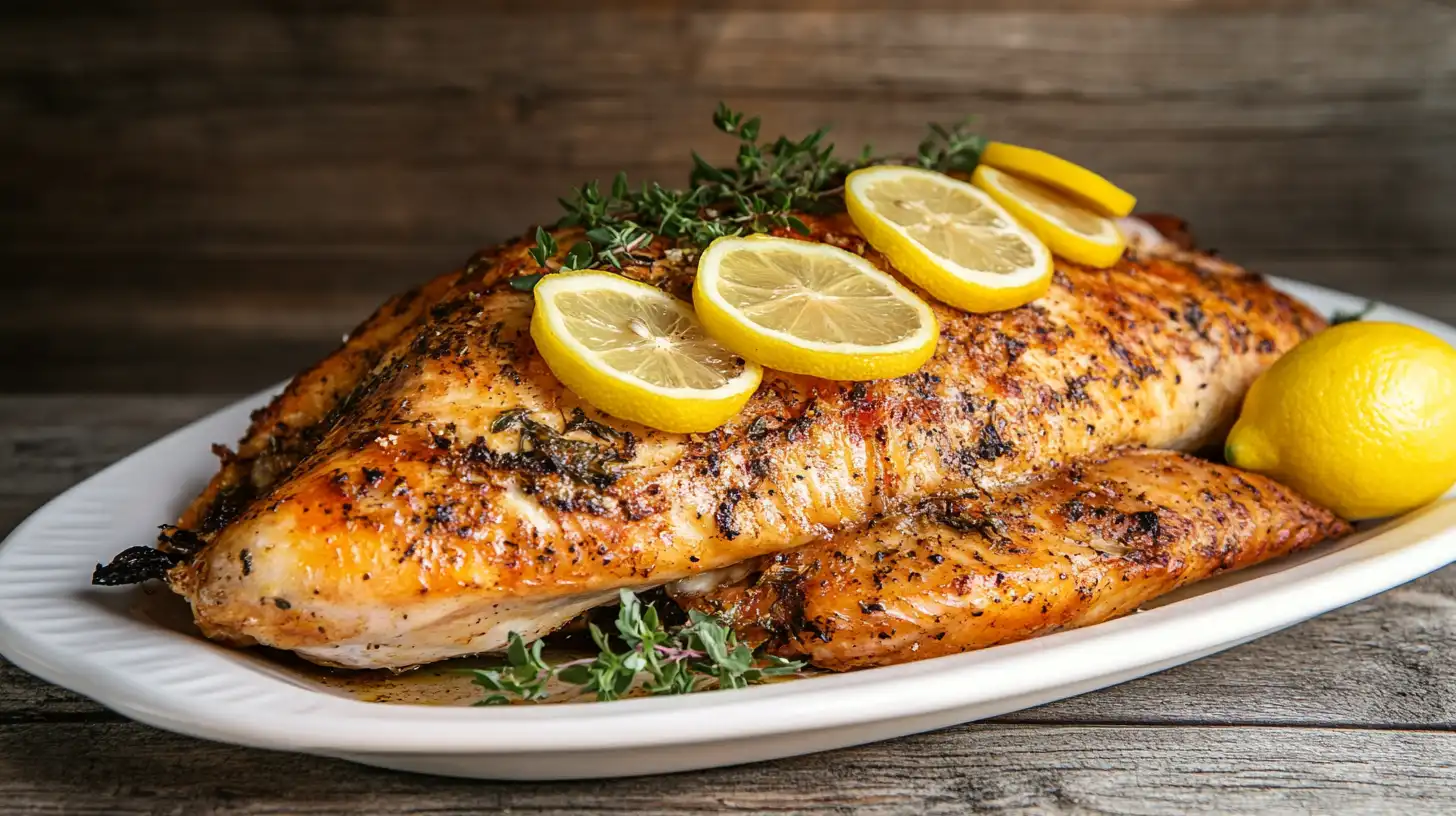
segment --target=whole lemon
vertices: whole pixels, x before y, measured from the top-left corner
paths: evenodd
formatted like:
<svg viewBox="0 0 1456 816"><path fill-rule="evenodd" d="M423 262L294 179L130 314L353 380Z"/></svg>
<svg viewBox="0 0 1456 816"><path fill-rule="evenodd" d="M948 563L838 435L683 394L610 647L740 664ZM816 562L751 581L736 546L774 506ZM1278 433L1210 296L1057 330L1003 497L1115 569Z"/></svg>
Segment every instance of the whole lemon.
<svg viewBox="0 0 1456 816"><path fill-rule="evenodd" d="M1456 482L1456 348L1432 334L1408 325L1378 322L1357 322L1331 327L1298 345L1258 378L1248 392L1240 416L1225 443L1229 464L1271 476L1350 520L1384 517L1407 511L1438 498Z"/></svg>

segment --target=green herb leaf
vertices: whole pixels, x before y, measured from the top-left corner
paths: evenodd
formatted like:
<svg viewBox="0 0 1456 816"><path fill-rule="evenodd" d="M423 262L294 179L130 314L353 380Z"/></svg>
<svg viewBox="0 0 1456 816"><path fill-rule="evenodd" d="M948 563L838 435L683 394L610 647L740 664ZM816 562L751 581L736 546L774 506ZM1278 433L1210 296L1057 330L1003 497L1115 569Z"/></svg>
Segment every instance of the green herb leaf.
<svg viewBox="0 0 1456 816"><path fill-rule="evenodd" d="M542 640L527 644L518 633L510 633L506 651L507 667L466 670L486 694L476 705L491 705L544 699L551 679L578 687L602 701L618 699L637 685L650 694L681 694L707 688L739 688L762 682L767 678L795 674L805 666L802 662L760 653L737 641L732 629L715 618L693 611L688 625L672 629L665 628L654 605L642 603L632 591L620 591L615 639L593 623L587 627L599 653L595 656L552 666L542 658ZM507 412L496 418L492 427L521 419Z"/></svg>
<svg viewBox="0 0 1456 816"><path fill-rule="evenodd" d="M589 681L591 674L591 668L587 665L574 665L561 670L557 673L557 677L564 682L576 685L583 685Z"/></svg>
<svg viewBox="0 0 1456 816"><path fill-rule="evenodd" d="M499 433L522 424L524 420L529 414L529 410L524 408L512 408L502 412L491 422L490 429L491 433Z"/></svg>
<svg viewBox="0 0 1456 816"><path fill-rule="evenodd" d="M508 285L513 289L526 292L533 291L535 287L540 281L544 277L544 273L534 273L532 274L513 278L508 281Z"/></svg>
<svg viewBox="0 0 1456 816"><path fill-rule="evenodd" d="M716 128L728 133L733 133L737 128L742 115L731 110L724 103L720 101L713 115L713 122Z"/></svg>
<svg viewBox="0 0 1456 816"><path fill-rule="evenodd" d="M538 266L545 268L549 259L554 257L558 250L557 242L553 236L543 228L538 226L535 233L536 243L527 253L535 260Z"/></svg>
<svg viewBox="0 0 1456 816"><path fill-rule="evenodd" d="M719 103L711 118L715 128L740 142L732 165L716 166L694 152L688 187L679 191L648 182L632 191L623 172L615 175L606 196L593 181L560 200L564 212L556 226L583 228L587 239L572 246L560 268L575 269L609 266L619 269L660 256L646 251L659 241L680 249L699 250L716 238L788 228L802 235L811 232L796 213L825 214L843 210L843 179L853 169L879 163L910 163L945 172L970 172L976 165L987 140L969 130L969 121L951 126L933 124L914 157L876 157L868 145L852 160L839 159L825 139L828 130L821 128L797 140L780 136L769 142L759 142L762 121ZM538 229L531 257L544 269L559 250L551 234ZM524 277L511 284L526 290L536 283Z"/></svg>
<svg viewBox="0 0 1456 816"><path fill-rule="evenodd" d="M562 270L575 270L588 268L595 254L592 243L585 241L574 244L567 252L562 265Z"/></svg>
<svg viewBox="0 0 1456 816"><path fill-rule="evenodd" d="M930 126L931 133L920 143L917 154L917 161L923 167L943 172L953 172L968 173L974 170L987 143L987 138L968 130L974 123L974 117L948 127L934 122Z"/></svg>
<svg viewBox="0 0 1456 816"><path fill-rule="evenodd" d="M727 183L734 181L734 176L732 172L713 165L694 151L692 152L693 170L692 178L695 184L700 184L705 180L710 182Z"/></svg>

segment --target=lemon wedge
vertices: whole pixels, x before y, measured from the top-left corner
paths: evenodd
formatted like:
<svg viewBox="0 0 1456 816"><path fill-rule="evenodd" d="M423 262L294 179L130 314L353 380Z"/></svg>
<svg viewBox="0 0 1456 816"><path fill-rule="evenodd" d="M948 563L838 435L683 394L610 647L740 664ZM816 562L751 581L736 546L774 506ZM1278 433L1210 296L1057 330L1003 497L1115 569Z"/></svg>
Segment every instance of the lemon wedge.
<svg viewBox="0 0 1456 816"><path fill-rule="evenodd" d="M783 238L752 236L717 238L701 255L694 287L694 303L702 323L713 337L751 361L779 370L837 380L866 380L897 377L917 370L933 355L940 330L930 307L915 294L862 257L830 245Z"/></svg>
<svg viewBox="0 0 1456 816"><path fill-rule="evenodd" d="M736 415L758 387L762 370L711 339L688 304L651 286L603 271L589 270L547 275L534 288L535 308L529 330L539 352L556 378L587 402L610 415L670 432L704 432L717 428Z"/></svg>
<svg viewBox="0 0 1456 816"><path fill-rule="evenodd" d="M1050 187L1003 172L981 163L972 174L972 184L988 194L1025 225L1057 255L1083 265L1100 268L1112 266L1122 257L1126 244L1125 238L1112 220L1092 211L1076 200Z"/></svg>
<svg viewBox="0 0 1456 816"><path fill-rule="evenodd" d="M845 198L848 214L869 243L889 258L897 269L941 301L967 311L990 312L1013 308L1034 300L1048 290L1052 273L1052 256L1047 246L991 197L971 185L936 172L911 167L883 165L856 170L846 180Z"/></svg>
<svg viewBox="0 0 1456 816"><path fill-rule="evenodd" d="M1136 198L1099 175L1076 164L1041 150L993 141L985 147L980 157L980 163L1023 178L1039 182L1080 199L1100 214L1112 217L1125 217L1131 213L1136 203Z"/></svg>

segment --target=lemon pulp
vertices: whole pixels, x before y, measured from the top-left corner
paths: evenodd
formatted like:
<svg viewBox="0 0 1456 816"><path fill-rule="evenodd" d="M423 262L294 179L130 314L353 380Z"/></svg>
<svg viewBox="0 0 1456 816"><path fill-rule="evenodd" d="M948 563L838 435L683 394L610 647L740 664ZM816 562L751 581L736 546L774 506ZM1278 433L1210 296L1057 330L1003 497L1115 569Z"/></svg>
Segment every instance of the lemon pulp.
<svg viewBox="0 0 1456 816"><path fill-rule="evenodd" d="M826 244L756 236L719 238L701 254L693 298L701 320L713 336L748 359L779 370L841 380L863 380L900 376L918 369L933 354L939 329L930 308L915 294L859 256Z"/></svg>
<svg viewBox="0 0 1456 816"><path fill-rule="evenodd" d="M986 192L1037 235L1055 254L1081 264L1101 268L1113 265L1122 257L1125 247L1125 239L1113 221L1088 209L1079 202L1045 185L1008 174L987 165L979 165L973 173L972 184Z"/></svg>
<svg viewBox="0 0 1456 816"><path fill-rule="evenodd" d="M706 431L720 426L737 413L758 386L762 370L712 339L689 305L653 287L606 272L593 270L548 275L536 287L531 333L544 360L561 382L589 403L611 415L667 431L683 432Z"/></svg>
<svg viewBox="0 0 1456 816"><path fill-rule="evenodd" d="M971 185L932 171L896 166L877 166L852 172L846 182L846 206L853 221L871 245L888 256L899 270L940 300L964 310L982 312L1014 308L1046 293L1052 272L1051 255L1046 246L991 197Z"/></svg>

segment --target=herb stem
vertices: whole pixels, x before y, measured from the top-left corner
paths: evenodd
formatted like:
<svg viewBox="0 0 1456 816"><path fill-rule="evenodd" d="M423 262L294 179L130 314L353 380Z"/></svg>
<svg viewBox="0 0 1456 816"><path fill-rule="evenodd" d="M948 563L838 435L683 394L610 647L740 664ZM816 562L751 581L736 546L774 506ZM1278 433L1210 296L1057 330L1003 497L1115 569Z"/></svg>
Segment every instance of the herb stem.
<svg viewBox="0 0 1456 816"><path fill-rule="evenodd" d="M605 193L595 181L582 186L561 202L565 212L555 227L581 227L585 237L562 252L551 232L539 227L530 254L543 272L610 266L619 269L650 244L661 239L674 249L696 252L718 237L787 229L807 235L809 230L795 213L837 211L843 208L844 177L851 171L871 164L908 163L945 172L971 172L987 140L967 130L970 120L951 126L932 124L915 157L876 157L868 144L854 160L836 157L833 144L823 143L828 130L822 128L796 141L781 136L771 142L759 140L760 120L719 104L713 116L714 127L740 141L734 164L716 167L693 152L693 169L686 189L669 189L653 182L632 190L624 173L618 173ZM517 288L529 289L535 282Z"/></svg>
<svg viewBox="0 0 1456 816"><path fill-rule="evenodd" d="M500 668L464 670L488 693L478 705L544 700L548 695L548 684L554 679L577 686L603 701L617 699L638 684L650 694L682 694L711 687L736 688L759 683L770 677L796 674L805 664L756 651L737 641L732 629L717 619L691 611L689 624L671 629L663 628L654 605L642 603L631 591L621 590L615 638L590 623L589 628L599 654L551 665L543 659L541 640L527 645L519 633L509 633L507 654L508 665Z"/></svg>

